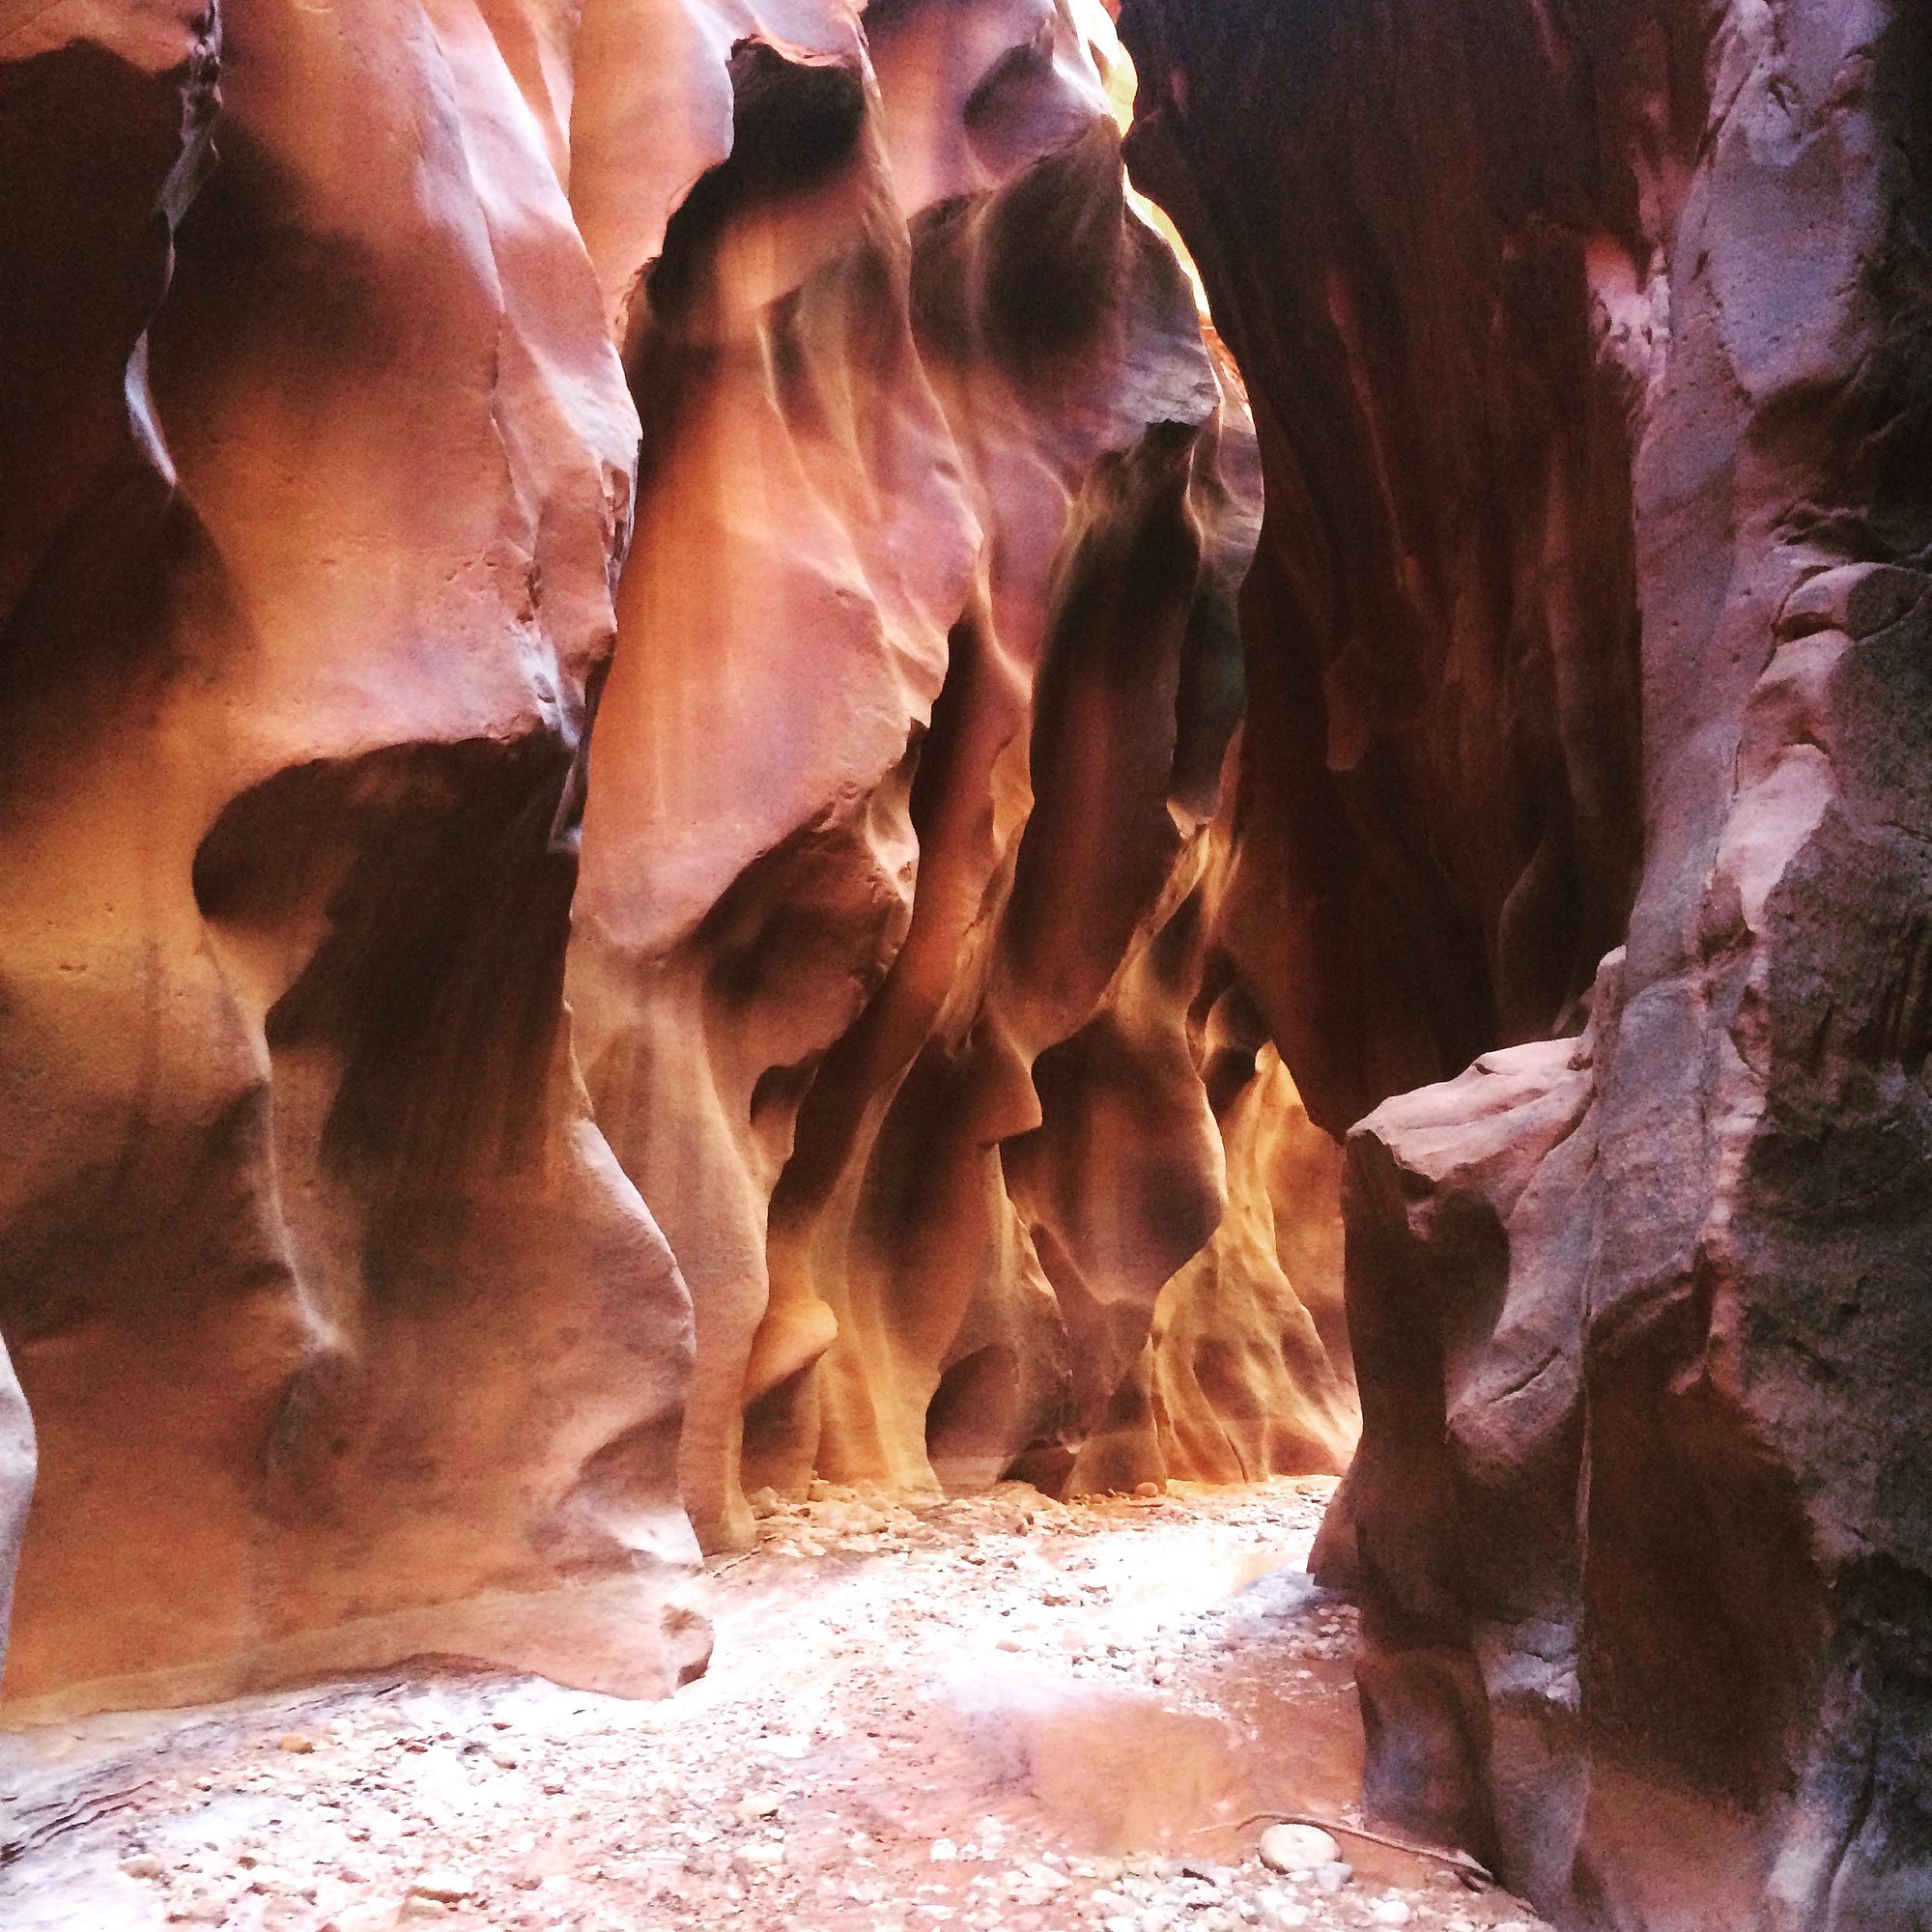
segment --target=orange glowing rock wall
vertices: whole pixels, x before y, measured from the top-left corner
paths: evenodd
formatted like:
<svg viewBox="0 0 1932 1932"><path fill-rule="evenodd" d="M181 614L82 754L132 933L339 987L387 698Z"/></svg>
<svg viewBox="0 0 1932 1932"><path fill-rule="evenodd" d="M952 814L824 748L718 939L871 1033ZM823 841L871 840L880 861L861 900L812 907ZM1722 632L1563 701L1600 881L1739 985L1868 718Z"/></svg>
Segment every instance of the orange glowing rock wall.
<svg viewBox="0 0 1932 1932"><path fill-rule="evenodd" d="M1336 1152L1302 1118L1219 936L1243 696L1233 604L1260 513L1250 430L1172 254L1123 201L1105 14L1080 6L696 0L230 0L56 5L0 18L0 248L17 270L0 319L0 1323L25 1405L0 1384L0 1577L22 1529L7 1689L17 1709L176 1698L436 1649L649 1691L702 1664L705 1633L684 1595L699 1548L746 1534L745 1487L835 1475L915 1485L1029 1472L1059 1486L1341 1465L1354 1412L1334 1310Z"/></svg>
<svg viewBox="0 0 1932 1932"><path fill-rule="evenodd" d="M1260 509L1246 412L1204 346L1185 275L1126 202L1106 80L1122 56L1097 10L881 5L805 63L749 44L731 56L733 152L676 211L634 295L613 297L643 428L637 535L618 594L619 647L598 706L568 988L598 1122L664 1226L693 1289L698 1351L682 1451L683 1493L707 1543L743 1541L746 1490L829 1477L914 1486L1023 1472L1055 1487L1119 1487L1172 1475L1339 1467L1353 1430L1352 1397L1280 1267L1265 1214L1218 1238L1231 1185L1264 1194L1264 1160L1231 1114L1266 1092L1296 1121L1216 937L1242 675L1233 607ZM1246 1292L1235 1354L1198 1374L1199 1288L1172 1290L1176 1374L1158 1376L1150 1337L1162 1287L1213 1238ZM1315 1188L1283 1211L1332 1225L1335 1178L1306 1123ZM1308 1297L1334 1302L1337 1257L1321 1254ZM1262 1418L1289 1393L1293 1422L1271 1434Z"/></svg>

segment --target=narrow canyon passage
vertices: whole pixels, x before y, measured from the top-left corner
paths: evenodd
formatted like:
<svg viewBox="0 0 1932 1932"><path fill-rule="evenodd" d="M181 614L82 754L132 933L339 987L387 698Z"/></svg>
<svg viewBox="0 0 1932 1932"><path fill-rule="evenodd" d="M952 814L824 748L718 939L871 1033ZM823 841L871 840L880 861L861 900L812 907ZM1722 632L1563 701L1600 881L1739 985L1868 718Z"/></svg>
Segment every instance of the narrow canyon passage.
<svg viewBox="0 0 1932 1932"><path fill-rule="evenodd" d="M1517 1899L1435 1860L1358 1835L1361 1742L1351 1679L1354 1612L1306 1577L1306 1554L1331 1484L1318 1480L1060 1505L1020 1484L922 1508L828 1493L767 1517L759 1551L720 1563L710 1605L717 1641L707 1675L664 1703L596 1697L526 1677L411 1670L202 1711L172 1724L133 1716L44 1729L0 1764L8 1859L0 1868L0 1920L14 1932L145 1932L171 1922L254 1932L374 1932L399 1925L616 1932L738 1924L750 1932L1258 1932L1406 1925L1435 1932L1524 1932L1543 1922ZM1272 1812L1331 1820L1333 1836L1307 1832L1258 1849Z"/></svg>
<svg viewBox="0 0 1932 1932"><path fill-rule="evenodd" d="M1437 1932L1932 1932L1932 10L1924 0L0 0L0 1930L773 1927L773 1932L1229 1932L1413 1924Z"/></svg>

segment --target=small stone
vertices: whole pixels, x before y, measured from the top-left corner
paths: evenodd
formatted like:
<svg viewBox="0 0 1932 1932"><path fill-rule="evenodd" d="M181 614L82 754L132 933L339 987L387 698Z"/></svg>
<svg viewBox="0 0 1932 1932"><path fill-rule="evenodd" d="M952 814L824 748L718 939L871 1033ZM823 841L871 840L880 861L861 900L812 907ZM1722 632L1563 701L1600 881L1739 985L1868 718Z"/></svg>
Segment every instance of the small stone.
<svg viewBox="0 0 1932 1932"><path fill-rule="evenodd" d="M1340 1847L1333 1835L1319 1828L1301 1824L1276 1823L1262 1833L1258 1849L1263 1863L1274 1871L1286 1874L1306 1873L1340 1859Z"/></svg>
<svg viewBox="0 0 1932 1932"><path fill-rule="evenodd" d="M410 1888L411 1896L441 1904L455 1904L470 1898L476 1890L473 1883L459 1874L448 1872L428 1872L418 1877Z"/></svg>
<svg viewBox="0 0 1932 1932"><path fill-rule="evenodd" d="M279 1741L279 1748L284 1752L295 1754L309 1754L315 1750L314 1742L302 1734L292 1732L282 1736Z"/></svg>
<svg viewBox="0 0 1932 1932"><path fill-rule="evenodd" d="M1312 1915L1308 1907L1299 1903L1288 1902L1263 1906L1260 1921L1265 1932L1296 1932L1309 1923Z"/></svg>
<svg viewBox="0 0 1932 1932"><path fill-rule="evenodd" d="M449 1908L441 1902L412 1893L405 1900L401 1910L402 1916L410 1918L438 1918L445 1915Z"/></svg>
<svg viewBox="0 0 1932 1932"><path fill-rule="evenodd" d="M121 1861L120 1870L130 1878L147 1880L158 1877L163 1869L160 1860L152 1854L139 1853Z"/></svg>
<svg viewBox="0 0 1932 1932"><path fill-rule="evenodd" d="M229 1896L206 1892L198 1892L177 1900L169 1907L168 1918L171 1922L220 1924L229 1917L232 1902Z"/></svg>
<svg viewBox="0 0 1932 1932"><path fill-rule="evenodd" d="M1030 1862L1011 1875L1012 1879L1028 1887L1052 1892L1068 1889L1073 1883L1065 1874L1037 1861Z"/></svg>
<svg viewBox="0 0 1932 1932"><path fill-rule="evenodd" d="M1020 1652L1023 1648L1021 1640L1010 1634L1005 1634L996 1639L995 1646L998 1651L1012 1653Z"/></svg>
<svg viewBox="0 0 1932 1932"><path fill-rule="evenodd" d="M1407 1924L1412 1917L1411 1907L1400 1897L1387 1896L1370 1902L1368 1915L1374 1923L1396 1926Z"/></svg>
<svg viewBox="0 0 1932 1932"><path fill-rule="evenodd" d="M930 1861L943 1862L956 1860L958 1856L957 1845L951 1839L942 1837L933 1841L930 1850Z"/></svg>
<svg viewBox="0 0 1932 1932"><path fill-rule="evenodd" d="M1339 1860L1325 1862L1315 1867L1312 1876L1318 1889L1326 1893L1339 1892L1352 1881L1354 1874L1352 1865Z"/></svg>

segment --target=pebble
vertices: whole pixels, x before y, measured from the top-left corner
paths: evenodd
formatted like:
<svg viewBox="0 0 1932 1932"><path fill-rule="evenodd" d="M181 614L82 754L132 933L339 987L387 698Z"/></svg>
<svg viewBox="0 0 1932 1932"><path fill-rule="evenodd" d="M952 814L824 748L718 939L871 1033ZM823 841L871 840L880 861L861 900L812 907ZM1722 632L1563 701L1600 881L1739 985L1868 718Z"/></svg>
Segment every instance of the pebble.
<svg viewBox="0 0 1932 1932"><path fill-rule="evenodd" d="M1030 1888L1051 1891L1067 1889L1073 1883L1067 1875L1042 1863L1030 1862L1011 1874L1009 1878Z"/></svg>
<svg viewBox="0 0 1932 1932"><path fill-rule="evenodd" d="M1263 1863L1272 1870L1284 1874L1308 1873L1324 1864L1339 1861L1341 1855L1339 1843L1333 1835L1319 1828L1302 1824L1280 1822L1269 1826L1262 1834L1258 1850Z"/></svg>
<svg viewBox="0 0 1932 1932"><path fill-rule="evenodd" d="M458 1874L446 1872L428 1872L418 1877L410 1887L411 1895L444 1904L456 1904L471 1897L476 1889L473 1882Z"/></svg>

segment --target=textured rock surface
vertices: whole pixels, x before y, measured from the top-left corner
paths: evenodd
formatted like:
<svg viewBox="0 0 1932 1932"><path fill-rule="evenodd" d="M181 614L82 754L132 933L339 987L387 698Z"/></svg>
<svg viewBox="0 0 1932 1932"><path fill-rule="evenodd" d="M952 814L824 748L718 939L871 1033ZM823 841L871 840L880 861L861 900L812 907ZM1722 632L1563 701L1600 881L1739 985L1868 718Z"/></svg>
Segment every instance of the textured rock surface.
<svg viewBox="0 0 1932 1932"><path fill-rule="evenodd" d="M1241 681L1232 605L1257 525L1252 435L1170 250L1124 204L1114 106L1128 86L1103 12L1040 0L848 7L836 0L252 0L119 8L61 0L0 24L0 247L21 272L0 313L0 1324L40 1438L6 1683L17 1710L182 1696L423 1651L459 1651L623 1690L659 1689L702 1661L705 1636L678 1596L697 1544L743 1540L742 1416L757 1481L987 1482L1019 1463L1061 1488L1342 1466L1356 1420L1336 1323L1338 1155L1303 1116L1220 937ZM0 1556L18 1528L33 1436L0 1399Z"/></svg>
<svg viewBox="0 0 1932 1932"><path fill-rule="evenodd" d="M1245 588L1252 756L1241 772L1242 856L1227 913L1230 941L1317 1121L1340 1134L1383 1094L1455 1072L1486 1046L1542 1036L1572 1010L1629 912L1639 844L1636 615L1629 477L1631 375L1603 343L1589 276L1610 283L1630 361L1645 354L1643 198L1598 152L1645 123L1658 47L1617 56L1607 23L1574 47L1528 4L1441 7L1126 7L1122 23L1146 70L1132 158L1138 181L1179 218L1210 287L1217 326L1250 382L1269 490L1262 554Z"/></svg>
<svg viewBox="0 0 1932 1932"><path fill-rule="evenodd" d="M0 1319L39 1431L41 1474L17 1581L10 1693L171 1699L240 1680L438 1647L537 1663L582 1679L652 1688L701 1662L704 1638L666 1594L696 1554L668 1466L690 1350L688 1301L663 1238L589 1121L558 999L572 881L564 791L589 677L612 633L609 561L628 524L636 420L555 167L563 108L521 64L539 12L365 3L327 10L237 0L221 18L185 7L40 9L6 37L9 259L44 266L5 303L7 425L0 1079Z"/></svg>
<svg viewBox="0 0 1932 1932"><path fill-rule="evenodd" d="M597 1118L672 1241L695 1293L698 1352L682 1459L685 1497L707 1543L746 1540L745 1488L835 1480L988 1482L1018 1466L1054 1489L1121 1488L1173 1474L1340 1468L1353 1432L1352 1397L1280 1264L1267 1168L1297 1112L1285 1074L1256 1071L1264 1042L1215 933L1230 852L1221 792L1241 696L1232 600L1253 541L1256 489L1247 423L1203 347L1187 282L1166 246L1126 209L1104 67L1118 57L1104 14L1009 4L878 6L815 66L747 46L732 56L734 148L671 217L663 249L620 312L644 435L638 536L618 595L620 644L598 712L569 985ZM1279 1201L1293 1227L1332 1226L1336 1181L1302 1124L1309 1191ZM1164 1286L1213 1236L1223 1268L1167 1289L1174 1373L1149 1344ZM1310 1241L1300 1287L1332 1304L1336 1258ZM1231 1186L1250 1198L1219 1236Z"/></svg>
<svg viewBox="0 0 1932 1932"><path fill-rule="evenodd" d="M1324 1531L1323 1561L1365 1590L1369 1800L1385 1814L1461 1836L1569 1925L1914 1928L1932 1914L1932 1531L1923 1418L1932 1390L1924 949L1932 515L1932 51L1918 9L1834 0L1555 10L1498 3L1292 10L1128 0L1121 25L1143 69L1135 172L1177 212L1256 397L1271 512L1248 609L1253 652L1305 710L1305 740L1245 770L1240 900L1274 891L1290 915L1242 954L1312 1106L1330 1122L1484 1050L1457 1078L1385 1100L1351 1135L1346 1185L1349 1314L1365 1400L1364 1447ZM1320 867L1352 850L1402 947L1393 968ZM1577 1038L1562 1015L1623 915ZM1450 994L1489 991L1444 1025Z"/></svg>

